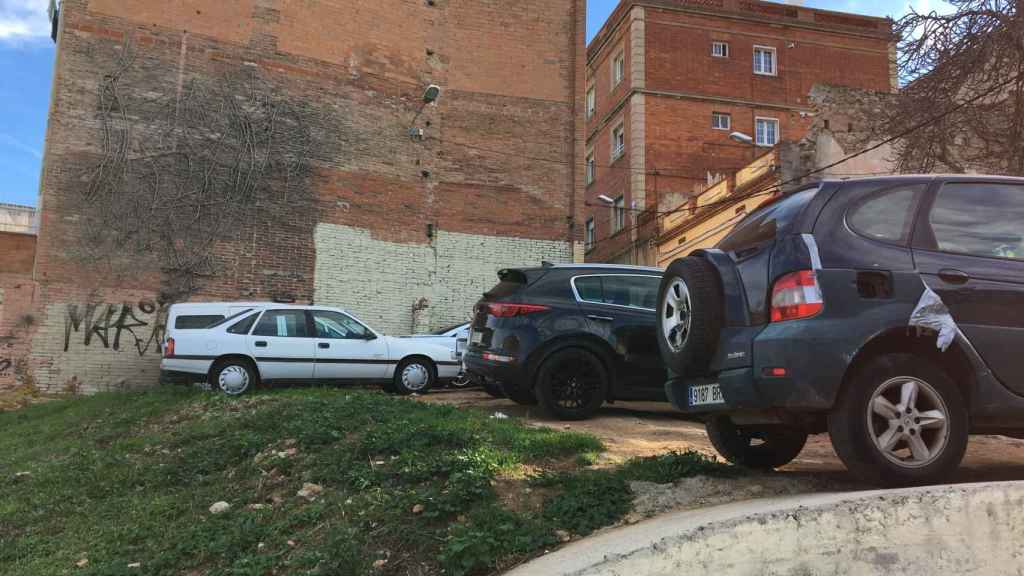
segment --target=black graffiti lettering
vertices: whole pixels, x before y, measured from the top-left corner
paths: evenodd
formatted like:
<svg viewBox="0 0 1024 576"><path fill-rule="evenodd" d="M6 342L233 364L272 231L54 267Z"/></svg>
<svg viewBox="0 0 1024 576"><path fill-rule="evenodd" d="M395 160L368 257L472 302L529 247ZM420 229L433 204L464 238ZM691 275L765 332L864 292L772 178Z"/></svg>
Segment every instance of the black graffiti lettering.
<svg viewBox="0 0 1024 576"><path fill-rule="evenodd" d="M113 349L120 350L120 342L122 331L127 331L134 338L137 348L138 346L139 338L131 328L144 327L149 325L135 317L132 307L127 304L123 304L120 315L114 327L116 331L113 344Z"/></svg>
<svg viewBox="0 0 1024 576"><path fill-rule="evenodd" d="M11 360L5 358L0 360L0 374L5 374L13 365Z"/></svg>
<svg viewBox="0 0 1024 576"><path fill-rule="evenodd" d="M85 306L85 311L83 315L79 315L79 306L76 304L68 304L66 309L65 322L65 329L64 352L68 351L72 331L79 332L84 324L84 329L86 333L85 345L89 345L90 336L92 329L93 316L96 308L96 304L89 304Z"/></svg>
<svg viewBox="0 0 1024 576"><path fill-rule="evenodd" d="M103 305L89 304L84 306L68 304L65 318L64 352L69 350L72 334L82 333L82 344L87 347L92 345L94 338L105 348L121 351L122 337L126 340L130 337L132 344L139 355L143 356L151 349L159 354L165 330L166 305L144 300L138 302L136 306L127 303L119 304L107 304L104 311L97 315L98 307ZM151 327L148 332L140 329Z"/></svg>

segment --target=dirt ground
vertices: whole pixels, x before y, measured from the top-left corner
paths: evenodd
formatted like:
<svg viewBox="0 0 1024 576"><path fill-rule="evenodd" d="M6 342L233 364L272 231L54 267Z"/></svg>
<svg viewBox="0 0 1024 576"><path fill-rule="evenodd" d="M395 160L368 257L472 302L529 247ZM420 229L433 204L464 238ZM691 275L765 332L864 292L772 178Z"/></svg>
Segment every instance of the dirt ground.
<svg viewBox="0 0 1024 576"><path fill-rule="evenodd" d="M614 463L636 456L648 456L673 451L695 450L710 455L717 456L705 434L702 424L684 420L667 403L645 402L622 402L605 406L595 418L580 422L563 422L546 418L537 407L520 406L507 399L495 399L478 389L463 390L437 390L419 398L423 402L449 404L522 418L532 425L587 432L599 437L609 450L603 457ZM832 449L827 435L812 436L799 458L776 473L767 475L754 482L754 494L758 492L757 486L777 494L835 489L861 489L848 474ZM953 481L961 482L1024 480L1024 441L1000 436L975 436L970 439L966 456ZM780 482L778 489L770 489Z"/></svg>

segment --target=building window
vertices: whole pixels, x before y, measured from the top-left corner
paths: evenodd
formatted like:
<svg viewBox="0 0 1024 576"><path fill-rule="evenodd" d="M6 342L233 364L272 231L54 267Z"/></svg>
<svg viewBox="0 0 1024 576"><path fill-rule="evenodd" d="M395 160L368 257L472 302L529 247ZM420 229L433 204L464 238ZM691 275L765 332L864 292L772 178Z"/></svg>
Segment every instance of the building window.
<svg viewBox="0 0 1024 576"><path fill-rule="evenodd" d="M756 118L756 136L755 141L758 146L772 146L776 145L779 139L779 120L770 118Z"/></svg>
<svg viewBox="0 0 1024 576"><path fill-rule="evenodd" d="M776 49L771 47L755 46L753 57L753 70L755 74L775 76L777 74L776 61Z"/></svg>
<svg viewBox="0 0 1024 576"><path fill-rule="evenodd" d="M587 92L586 97L586 116L589 120L595 114L596 108L596 94L594 88L590 88Z"/></svg>
<svg viewBox="0 0 1024 576"><path fill-rule="evenodd" d="M590 185L594 182L596 175L596 165L594 155L592 151L587 154L586 161L585 181L586 185Z"/></svg>
<svg viewBox="0 0 1024 576"><path fill-rule="evenodd" d="M585 235L585 250L590 251L594 246L596 233L595 222L593 218L589 218L586 222Z"/></svg>
<svg viewBox="0 0 1024 576"><path fill-rule="evenodd" d="M613 233L621 231L625 225L625 211L624 196L620 196L615 199L612 210L612 229Z"/></svg>
<svg viewBox="0 0 1024 576"><path fill-rule="evenodd" d="M624 78L625 66L624 53L620 51L614 58L612 64L612 88L616 87Z"/></svg>
<svg viewBox="0 0 1024 576"><path fill-rule="evenodd" d="M731 115L727 113L713 112L712 115L712 128L722 130L729 130L731 127Z"/></svg>
<svg viewBox="0 0 1024 576"><path fill-rule="evenodd" d="M614 161L621 157L624 153L625 147L625 141L624 128L623 124L619 124L616 128L613 129L612 136L612 148L611 159Z"/></svg>
<svg viewBox="0 0 1024 576"><path fill-rule="evenodd" d="M728 43L724 42L712 42L712 57L727 58L729 57L729 47Z"/></svg>

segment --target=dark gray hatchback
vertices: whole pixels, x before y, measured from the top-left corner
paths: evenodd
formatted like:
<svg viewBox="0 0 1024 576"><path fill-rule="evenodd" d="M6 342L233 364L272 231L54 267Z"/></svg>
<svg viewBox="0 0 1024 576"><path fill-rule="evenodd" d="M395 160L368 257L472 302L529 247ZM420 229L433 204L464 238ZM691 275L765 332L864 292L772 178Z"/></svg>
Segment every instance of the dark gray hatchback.
<svg viewBox="0 0 1024 576"><path fill-rule="evenodd" d="M539 404L553 416L564 419L586 419L607 401L650 399L664 400L665 371L658 355L655 308L661 277L661 269L630 266L584 264L501 270L498 283L476 304L469 345L463 359L469 372L500 383L505 395L521 404Z"/></svg>
<svg viewBox="0 0 1024 576"><path fill-rule="evenodd" d="M800 454L808 434L828 431L838 454L851 471L866 481L892 486L941 480L959 465L970 433L1024 434L1024 261L1024 179L978 176L902 176L870 179L823 182L785 196L747 216L714 250L699 251L669 265L659 291L658 343L663 361L673 374L665 388L676 409L704 417L711 442L725 458L744 465L767 468L782 466Z"/></svg>

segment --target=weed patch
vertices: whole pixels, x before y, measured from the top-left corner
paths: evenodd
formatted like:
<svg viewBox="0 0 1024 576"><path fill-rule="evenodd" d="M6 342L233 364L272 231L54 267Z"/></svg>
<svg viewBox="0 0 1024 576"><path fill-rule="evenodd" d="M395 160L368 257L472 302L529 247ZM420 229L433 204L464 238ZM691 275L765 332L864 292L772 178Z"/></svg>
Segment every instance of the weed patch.
<svg viewBox="0 0 1024 576"><path fill-rule="evenodd" d="M578 469L595 460L604 447L589 435L526 427L513 419L496 420L474 411L423 404L370 391L314 389L266 391L240 400L187 389L163 388L144 392L114 393L37 404L0 415L0 571L4 575L101 574L361 575L366 574L482 574L514 564L564 540L566 532L580 536L620 520L631 508L630 479L664 482L694 474L726 475L732 470L695 455L679 454L633 461L614 469ZM211 504L223 501L231 505L225 512L211 513ZM319 489L301 491L309 483Z"/></svg>

